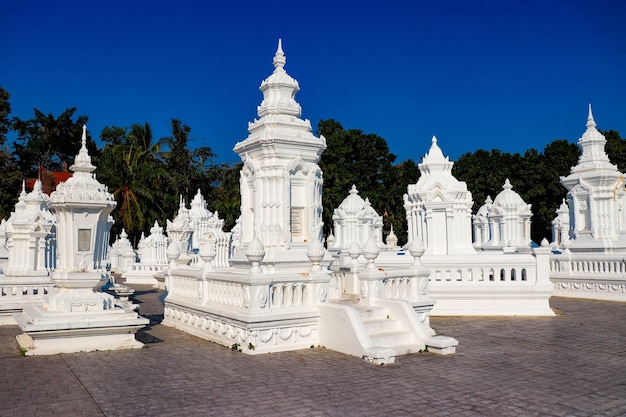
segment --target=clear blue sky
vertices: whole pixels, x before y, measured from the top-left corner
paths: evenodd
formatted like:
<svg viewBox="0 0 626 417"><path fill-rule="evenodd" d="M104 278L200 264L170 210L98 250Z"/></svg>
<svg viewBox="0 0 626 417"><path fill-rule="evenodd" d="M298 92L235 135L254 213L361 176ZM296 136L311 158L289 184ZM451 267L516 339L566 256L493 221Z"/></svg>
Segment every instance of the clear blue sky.
<svg viewBox="0 0 626 417"><path fill-rule="evenodd" d="M283 39L287 72L299 81L301 90L296 98L315 129L319 120L333 118L347 128L356 128L385 137L398 162L408 159L420 160L430 145L431 135L436 135L445 154L456 160L462 153L495 148L510 152L522 152L531 147L541 150L547 143L560 138L575 142L585 130L588 103L592 102L599 129L616 129L626 138L626 2L617 0L525 1L299 1L116 1L5 1L1 11L0 85L10 93L14 117L31 118L33 108L57 115L69 107L78 107L77 114L89 116L88 128L95 138L105 126L150 122L156 137L168 136L171 117L180 119L192 128L192 146L211 146L221 162L239 162L232 146L247 136L247 123L256 116L256 108L262 98L259 83L273 71L272 60L279 37Z"/></svg>

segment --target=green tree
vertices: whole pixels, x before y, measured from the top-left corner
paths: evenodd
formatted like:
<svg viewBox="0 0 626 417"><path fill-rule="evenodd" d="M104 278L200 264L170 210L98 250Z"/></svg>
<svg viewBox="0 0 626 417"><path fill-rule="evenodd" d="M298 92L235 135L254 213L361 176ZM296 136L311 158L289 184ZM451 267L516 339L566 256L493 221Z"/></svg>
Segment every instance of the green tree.
<svg viewBox="0 0 626 417"><path fill-rule="evenodd" d="M209 174L212 189L204 196L208 196L208 206L210 210L218 212L220 218L224 220L224 230L231 230L240 214L241 201L240 194L240 182L239 184L240 173L243 163L236 164L224 164L212 167Z"/></svg>
<svg viewBox="0 0 626 417"><path fill-rule="evenodd" d="M17 203L20 180L22 176L21 172L18 170L16 161L12 153L8 151L5 145L7 135L11 128L9 115L11 114L10 95L7 91L0 87L0 189L4 191L0 195L0 218L8 218L16 203Z"/></svg>
<svg viewBox="0 0 626 417"><path fill-rule="evenodd" d="M454 164L452 174L460 181L465 181L472 195L474 202L472 211L475 213L484 203L485 199L489 196L493 199L496 195L502 191L502 187L507 177L516 191L519 191L522 182L516 173L519 172L522 166L522 155L516 154L502 153L500 150L494 149L490 151L480 149L471 153L463 154Z"/></svg>
<svg viewBox="0 0 626 417"><path fill-rule="evenodd" d="M453 168L453 174L458 179L466 182L474 200L473 213L480 208L488 195L494 198L501 192L504 181L508 178L514 189L525 202L531 204L531 209L533 213L531 235L533 240L538 243L544 238L551 239L551 222L555 216L555 212L565 194L566 190L560 183L560 176L568 175L572 166L576 164L579 154L577 146L564 140L557 140L546 146L543 153L539 153L534 149L527 150L524 155L504 153L495 149L489 152L481 149L461 156Z"/></svg>
<svg viewBox="0 0 626 417"><path fill-rule="evenodd" d="M542 163L536 169L541 172L541 177L539 181L533 180L534 184L539 184L545 190L544 194L530 201L532 205L533 215L533 238L537 244L544 238L551 240L551 223L556 215L556 211L565 197L567 191L560 181L560 177L569 175L572 167L576 165L580 155L578 146L565 140L555 140L544 147Z"/></svg>
<svg viewBox="0 0 626 417"><path fill-rule="evenodd" d="M610 130L601 132L605 137L607 141L605 147L606 152L610 160L614 164L616 164L620 172L626 172L626 140L620 137L618 132L614 130Z"/></svg>
<svg viewBox="0 0 626 417"><path fill-rule="evenodd" d="M407 191L408 185L416 183L420 176L418 165L415 161L409 159L391 167L386 171L383 180L384 188L386 192L383 196L382 203L383 211L378 214L383 215L385 227L384 230L384 240L389 231L388 226L393 225L394 231L399 240L399 244L403 244L407 242L407 234L406 213L403 202L403 196Z"/></svg>
<svg viewBox="0 0 626 417"><path fill-rule="evenodd" d="M12 118L12 128L17 132L17 138L13 146L19 170L27 177L35 177L39 166L41 166L53 171L61 171L66 163L70 164L78 153L81 146L82 127L88 120L88 116L78 116L74 121L74 115L76 108L67 109L56 119L52 113L47 115L35 108L33 119L23 120L17 117ZM88 149L93 156L98 150L88 134L87 141Z"/></svg>
<svg viewBox="0 0 626 417"><path fill-rule="evenodd" d="M10 95L6 90L0 87L0 145L4 145L6 141L7 135L11 128L11 124L9 116L11 113L11 106L9 101Z"/></svg>
<svg viewBox="0 0 626 417"><path fill-rule="evenodd" d="M361 192L363 197L369 198L373 208L381 214L385 211L396 211L388 207L389 196L384 183L385 176L389 177L396 156L390 153L386 140L374 134L366 134L357 129L345 130L339 122L332 120L321 120L318 125L317 134L326 137L327 148L319 161L319 165L323 172L324 178L323 210L324 232L327 236L332 228L332 216L334 209L347 197L353 183ZM402 206L401 198L393 204Z"/></svg>
<svg viewBox="0 0 626 417"><path fill-rule="evenodd" d="M160 142L153 142L151 126L147 123L143 125L135 124L129 129L117 127L106 127L101 134L101 138L105 145L100 159L99 178L102 182L108 185L117 202L117 206L114 213L116 221L113 231L112 236L120 232L121 228L125 228L131 240L136 242L142 232L146 232L156 219L161 225L172 212L163 207L166 193L166 184L169 177L164 164L159 158L161 146Z"/></svg>
<svg viewBox="0 0 626 417"><path fill-rule="evenodd" d="M211 182L209 176L209 169L215 156L210 147L202 147L194 149L189 149L189 135L192 129L177 119L171 119L171 129L172 135L161 139L161 142L168 150L160 152L169 176L169 180L168 185L169 189L168 196L174 199L174 203L177 204L179 195L183 195L186 198L190 200L199 188L204 196L210 191L209 187Z"/></svg>

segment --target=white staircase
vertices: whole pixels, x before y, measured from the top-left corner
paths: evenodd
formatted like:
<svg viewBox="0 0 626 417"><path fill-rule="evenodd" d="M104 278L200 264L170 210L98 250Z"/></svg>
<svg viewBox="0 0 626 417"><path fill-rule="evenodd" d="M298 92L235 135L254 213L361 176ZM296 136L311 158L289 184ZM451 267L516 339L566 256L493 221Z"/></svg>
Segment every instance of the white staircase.
<svg viewBox="0 0 626 417"><path fill-rule="evenodd" d="M436 336L430 327L419 323L417 316L408 302L401 300L379 300L371 304L358 303L355 299L347 297L320 305L321 314L318 339L321 345L334 350L361 357L370 362L381 364L394 363L396 356L429 350L435 353L445 354L454 353L457 340L448 337Z"/></svg>

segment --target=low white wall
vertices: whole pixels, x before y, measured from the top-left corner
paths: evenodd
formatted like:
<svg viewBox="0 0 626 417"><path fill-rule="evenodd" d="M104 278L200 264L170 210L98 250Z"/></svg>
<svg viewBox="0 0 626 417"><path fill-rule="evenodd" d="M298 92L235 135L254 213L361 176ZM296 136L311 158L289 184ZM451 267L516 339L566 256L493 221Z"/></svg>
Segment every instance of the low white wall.
<svg viewBox="0 0 626 417"><path fill-rule="evenodd" d="M626 254L580 253L567 252L559 254L553 254L550 258L550 278L555 287L554 296L626 302Z"/></svg>

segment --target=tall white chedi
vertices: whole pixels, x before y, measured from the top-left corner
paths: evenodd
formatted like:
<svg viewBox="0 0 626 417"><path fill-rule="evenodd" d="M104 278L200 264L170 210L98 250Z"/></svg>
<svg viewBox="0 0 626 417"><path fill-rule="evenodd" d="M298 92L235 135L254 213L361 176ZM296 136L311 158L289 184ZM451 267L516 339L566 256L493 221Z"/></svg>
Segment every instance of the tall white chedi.
<svg viewBox="0 0 626 417"><path fill-rule="evenodd" d="M330 273L320 265L330 259L321 241L322 187L322 173L317 163L326 146L325 139L313 136L310 122L300 118L301 108L294 98L300 86L284 71L285 57L280 40L273 61L275 71L260 84L263 100L258 108L258 117L248 126L249 136L234 147L244 163L240 176L241 210L241 249L236 251L228 263L228 239L222 230L223 223L215 213L209 223L209 232L200 238L199 263L181 263L179 248L172 244L168 248L167 254L170 261L166 279L168 293L165 299L163 323L228 346L241 346L245 352L255 354L304 348L316 343L320 315L318 304L327 300Z"/></svg>
<svg viewBox="0 0 626 417"><path fill-rule="evenodd" d="M121 308L116 308L113 296L97 291L109 278L106 265L110 229L113 221L109 215L116 204L113 195L109 193L107 187L97 181L93 172L96 168L92 163L86 147L86 126L83 126L82 146L72 166L73 176L63 183L59 184L50 197L49 209L56 215L58 265L50 274L54 287L53 293L45 297L42 305L25 306L22 313L13 316L24 333L17 337L21 347L27 350L27 355L41 355L80 351L117 349L141 347L141 343L135 340L134 333L148 323L147 319L138 317L135 312Z"/></svg>
<svg viewBox="0 0 626 417"><path fill-rule="evenodd" d="M301 119L301 106L294 100L299 88L298 82L286 73L284 68L286 60L280 39L273 61L274 72L261 83L260 89L263 93L263 99L257 110L259 118L250 123L248 127L249 135L245 140L236 144L234 150L241 158L244 164L240 176L241 199L241 217L242 243L245 249L255 237L260 240L266 252L264 262L273 263L287 260L280 254L290 249L306 248L313 240L322 241L322 172L318 165L319 158L326 147L324 136L317 137L313 135L310 121ZM302 250L299 257L304 261L309 262ZM291 251L291 262L295 256L295 251Z"/></svg>
<svg viewBox="0 0 626 417"><path fill-rule="evenodd" d="M425 255L471 254L476 252L472 246L471 211L473 203L472 196L465 182L459 181L452 175L453 162L448 157L444 157L443 153L437 144L437 139L433 136L430 149L419 165L421 175L416 184L408 185L407 192L404 196L404 205L406 212L408 228L408 242L417 239L421 240L425 248Z"/></svg>
<svg viewBox="0 0 626 417"><path fill-rule="evenodd" d="M590 104L586 130L577 143L581 150L581 155L576 166L571 169L570 175L561 178L561 182L567 189L567 203L569 207L570 223L570 250L575 251L586 251L590 250L610 252L617 250L621 251L626 250L626 213L625 209L626 197L623 174L610 161L605 151L606 138L596 129L596 125Z"/></svg>

